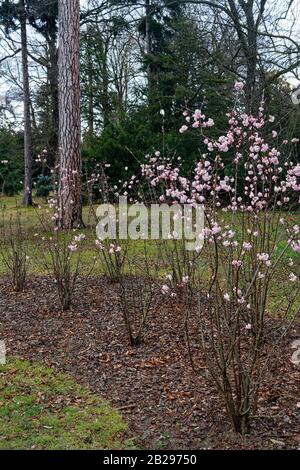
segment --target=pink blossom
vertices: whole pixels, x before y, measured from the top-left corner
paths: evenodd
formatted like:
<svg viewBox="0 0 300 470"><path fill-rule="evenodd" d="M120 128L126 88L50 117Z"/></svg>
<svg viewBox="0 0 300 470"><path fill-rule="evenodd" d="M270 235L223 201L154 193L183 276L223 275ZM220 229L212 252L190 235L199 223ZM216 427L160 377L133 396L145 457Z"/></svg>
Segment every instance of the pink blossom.
<svg viewBox="0 0 300 470"><path fill-rule="evenodd" d="M243 91L245 86L244 82L236 82L234 86L235 90L238 91Z"/></svg>
<svg viewBox="0 0 300 470"><path fill-rule="evenodd" d="M297 164L291 171L290 169L290 174L291 174L297 177L300 177L300 164Z"/></svg>
<svg viewBox="0 0 300 470"><path fill-rule="evenodd" d="M258 256L257 257L258 261L264 262L267 266L270 266L271 264L270 258L269 254L265 253L260 253L256 255Z"/></svg>
<svg viewBox="0 0 300 470"><path fill-rule="evenodd" d="M76 244L74 243L73 243L69 245L68 248L71 252L73 252L77 251L77 247L78 248Z"/></svg>
<svg viewBox="0 0 300 470"><path fill-rule="evenodd" d="M233 260L232 262L232 266L236 268L237 268L241 267L243 263L241 262L243 261L237 260Z"/></svg>
<svg viewBox="0 0 300 470"><path fill-rule="evenodd" d="M80 234L80 235L74 237L75 242L80 242L84 240L86 238L84 234Z"/></svg>
<svg viewBox="0 0 300 470"><path fill-rule="evenodd" d="M179 132L183 134L184 133L188 130L188 126L184 125L180 128Z"/></svg>
<svg viewBox="0 0 300 470"><path fill-rule="evenodd" d="M300 253L300 240L296 240L298 241L293 241L291 244L292 249L297 253Z"/></svg>
<svg viewBox="0 0 300 470"><path fill-rule="evenodd" d="M215 124L213 119L209 118L206 122L203 123L203 127L208 128L210 128L214 126L214 124Z"/></svg>
<svg viewBox="0 0 300 470"><path fill-rule="evenodd" d="M252 249L252 244L248 242L244 242L243 245L244 250L249 251Z"/></svg>
<svg viewBox="0 0 300 470"><path fill-rule="evenodd" d="M163 285L161 289L161 292L165 295L169 294L170 293L170 289L167 285Z"/></svg>
<svg viewBox="0 0 300 470"><path fill-rule="evenodd" d="M212 226L211 232L215 235L219 234L222 230L220 226L216 223L214 223L213 228Z"/></svg>
<svg viewBox="0 0 300 470"><path fill-rule="evenodd" d="M297 282L298 278L294 273L291 273L289 277L290 282Z"/></svg>
<svg viewBox="0 0 300 470"><path fill-rule="evenodd" d="M95 245L102 250L104 250L104 246L102 241L97 239L96 241L95 239Z"/></svg>

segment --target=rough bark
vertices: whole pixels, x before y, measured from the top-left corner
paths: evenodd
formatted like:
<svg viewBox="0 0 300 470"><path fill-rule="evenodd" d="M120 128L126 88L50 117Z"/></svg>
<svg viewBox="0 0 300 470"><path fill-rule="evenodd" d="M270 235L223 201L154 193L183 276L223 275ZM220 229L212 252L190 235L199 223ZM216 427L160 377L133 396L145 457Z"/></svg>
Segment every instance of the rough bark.
<svg viewBox="0 0 300 470"><path fill-rule="evenodd" d="M258 50L258 35L257 26L255 22L254 15L254 1L252 0L247 3L241 2L242 7L245 14L247 27L247 46L246 59L247 69L246 88L246 92L247 102L249 107L249 111L253 110L254 105L256 96L257 74Z"/></svg>
<svg viewBox="0 0 300 470"><path fill-rule="evenodd" d="M92 40L92 32L89 28L88 33L87 58L88 76L88 134L89 142L91 142L93 138L94 134L94 94L93 71L93 63L90 45L90 40Z"/></svg>
<svg viewBox="0 0 300 470"><path fill-rule="evenodd" d="M21 35L22 70L23 80L23 91L24 113L24 197L23 201L24 205L32 205L32 163L33 159L32 154L33 150L32 145L31 112L30 111L30 94L29 79L28 56L27 33L25 4L24 0L20 0L19 5L19 12Z"/></svg>
<svg viewBox="0 0 300 470"><path fill-rule="evenodd" d="M59 217L58 222L59 228L64 229L69 229L83 226L82 215L81 186L81 162L80 143L81 139L80 130L80 86L79 63L80 23L80 17L79 0L65 0L59 2L59 57L58 61L59 79L59 144L60 166L60 176L58 200Z"/></svg>
<svg viewBox="0 0 300 470"><path fill-rule="evenodd" d="M58 93L58 54L55 37L51 37L48 41L49 59L48 78L50 91L51 103L51 132L49 144L50 146L50 159L49 163L50 167L54 167L57 162L58 154L58 150L59 116Z"/></svg>
<svg viewBox="0 0 300 470"><path fill-rule="evenodd" d="M100 99L103 117L103 128L105 128L110 124L111 111L109 95L109 83L108 60L108 53L110 45L110 37L106 38L103 38L101 45L101 65L102 85L102 89Z"/></svg>

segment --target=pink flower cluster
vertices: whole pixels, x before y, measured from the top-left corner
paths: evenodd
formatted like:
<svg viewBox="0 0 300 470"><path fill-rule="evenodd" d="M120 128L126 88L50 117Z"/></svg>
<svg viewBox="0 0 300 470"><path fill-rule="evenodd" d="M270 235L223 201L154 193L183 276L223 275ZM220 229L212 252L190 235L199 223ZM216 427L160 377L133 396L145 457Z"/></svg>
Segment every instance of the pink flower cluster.
<svg viewBox="0 0 300 470"><path fill-rule="evenodd" d="M208 153L203 154L195 166L194 176L191 180L182 176L180 165L173 165L172 159L163 159L158 151L154 157L149 157L149 163L142 165L142 175L148 179L152 188L161 189L160 202L169 201L182 204L186 203L193 204L206 203L213 199L217 208L224 206L223 199L230 201L225 208L228 212L238 210L256 213L266 210L271 204L278 207L287 206L290 202L292 194L300 191L300 165L294 163L287 158L283 157L282 152L276 147L278 135L276 131L269 129L270 124L274 122L274 117L266 115L264 111L264 103L262 102L257 116L250 115L233 110L228 115L228 132L216 139L212 139L204 134L204 130L214 125L213 119L208 119L200 110L196 110L192 115L184 111L186 124L181 128L180 132L185 132L190 128L200 128L202 142L206 147ZM290 144L296 144L299 139L292 139ZM223 154L229 154L224 161ZM243 189L238 191L237 185ZM284 141L284 145L290 142ZM224 193L228 195L225 199ZM228 168L229 172L224 171Z"/></svg>

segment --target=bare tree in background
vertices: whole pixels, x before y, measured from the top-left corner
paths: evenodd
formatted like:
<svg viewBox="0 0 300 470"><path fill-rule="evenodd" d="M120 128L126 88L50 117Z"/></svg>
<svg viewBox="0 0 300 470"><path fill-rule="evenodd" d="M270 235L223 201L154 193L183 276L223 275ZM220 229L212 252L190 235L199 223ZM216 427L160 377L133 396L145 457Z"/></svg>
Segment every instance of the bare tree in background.
<svg viewBox="0 0 300 470"><path fill-rule="evenodd" d="M32 176L33 149L32 140L31 113L31 102L29 82L28 50L27 29L27 13L25 0L20 0L16 3L10 0L7 0L0 3L0 22L4 27L5 34L6 38L10 38L10 33L20 29L20 42L14 52L10 53L1 59L1 63L7 59L14 57L21 51L22 63L22 84L20 87L22 91L23 106L24 112L23 116L24 124L24 193L23 202L25 206L32 205L32 189L33 185Z"/></svg>
<svg viewBox="0 0 300 470"><path fill-rule="evenodd" d="M32 152L33 154L32 137L31 120L30 97L29 77L28 58L27 31L26 23L27 19L25 4L25 0L20 0L19 5L19 14L21 34L21 42L22 64L23 88L24 114L24 164L25 162L24 171L24 197L23 202L25 206L32 205L32 163L33 159Z"/></svg>
<svg viewBox="0 0 300 470"><path fill-rule="evenodd" d="M266 0L168 0L167 6L180 5L187 5L197 7L196 16L209 22L213 18L213 28L211 32L213 40L217 39L219 28L225 25L232 29L231 44L236 43L238 47L233 61L234 69L232 73L236 74L237 70L236 64L237 60L243 58L237 74L245 81L247 105L249 111L254 111L258 107L262 89L266 89L279 78L286 74L295 72L299 67L300 63L299 56L300 50L298 41L291 36L296 21L292 10L295 6L296 0L282 0L275 2L268 2ZM151 11L150 0L145 0L146 10L148 7L148 19ZM156 10L160 7L155 5L152 10ZM136 0L126 0L132 4Z"/></svg>
<svg viewBox="0 0 300 470"><path fill-rule="evenodd" d="M80 91L79 58L80 30L80 4L79 0L64 0L59 3L59 58L58 62L59 78L59 143L60 165L60 176L58 200L59 217L58 222L59 228L68 229L83 226L82 215L81 188L80 115Z"/></svg>

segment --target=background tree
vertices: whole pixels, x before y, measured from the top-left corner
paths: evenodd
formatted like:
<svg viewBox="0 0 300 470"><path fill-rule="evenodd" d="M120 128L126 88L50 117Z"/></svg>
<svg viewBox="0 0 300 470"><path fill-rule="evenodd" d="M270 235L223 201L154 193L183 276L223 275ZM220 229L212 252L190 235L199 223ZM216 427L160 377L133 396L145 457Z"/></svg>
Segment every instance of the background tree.
<svg viewBox="0 0 300 470"><path fill-rule="evenodd" d="M18 8L19 10L19 14L21 33L22 66L23 84L24 108L24 159L25 163L24 180L24 205L32 205L32 192L33 186L32 173L33 151L31 122L30 99L29 77L28 60L27 30L27 13L25 7L25 0L20 0Z"/></svg>
<svg viewBox="0 0 300 470"><path fill-rule="evenodd" d="M59 58L58 62L59 92L59 143L60 165L60 175L58 201L59 218L58 223L60 228L67 229L83 226L82 215L81 176L81 155L80 146L81 142L80 107L80 76L79 67L80 19L79 0L67 0L59 3Z"/></svg>
<svg viewBox="0 0 300 470"><path fill-rule="evenodd" d="M57 44L58 22L58 0L27 0L28 19L29 23L35 31L41 35L45 43L45 47L42 55L38 56L31 54L32 58L42 66L46 68L46 83L41 87L43 99L47 106L43 106L43 103L40 99L39 104L43 111L41 121L45 124L43 130L43 141L39 144L47 148L48 165L52 167L57 159L58 155L58 123L59 119L58 96L58 53Z"/></svg>
<svg viewBox="0 0 300 470"><path fill-rule="evenodd" d="M293 3L286 0L274 2L244 2L240 0L192 0L90 0L81 5L81 104L82 150L84 173L92 173L95 166L104 162L111 163L110 176L115 186L130 172L134 173L146 154L161 148L167 154L181 156L186 173L190 171L199 153L199 140L193 135L179 135L178 130L182 124L184 109L206 108L216 119L216 125L212 132L219 136L224 126L223 109L233 105L232 85L237 80L246 81L247 97L239 106L255 111L262 95L273 114L282 114L280 136L289 138L292 132L297 133L299 126L298 116L288 96L292 91L289 83L292 74L297 77L300 54L292 12ZM26 5L28 43L27 47L30 83L30 111L34 156L45 150L49 166L53 167L57 159L58 147L58 71L57 34L58 0L24 0ZM20 23L16 15L17 0L6 0L1 5L11 32L9 36L0 26L0 84L4 81L9 89L7 96L14 113L6 111L7 123L14 123L16 129L23 129L19 104L23 98ZM49 178L49 170L33 163L33 182L39 186L42 178ZM255 22L254 32L248 25Z"/></svg>
<svg viewBox="0 0 300 470"><path fill-rule="evenodd" d="M18 5L9 0L5 0L0 7L0 15L1 23L4 24L6 32L15 31L18 27L17 22L20 26L21 44L22 66L23 93L24 115L24 200L23 198L24 205L32 205L32 191L33 187L32 172L33 153L32 136L31 120L29 79L28 60L27 27L27 14L25 0L19 0Z"/></svg>

